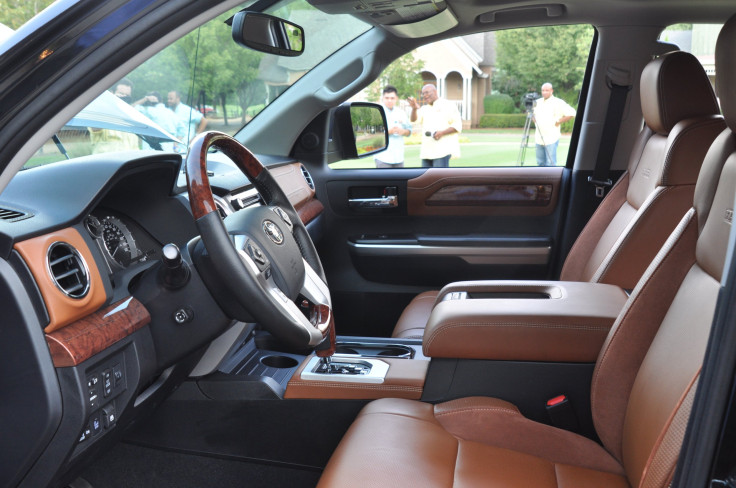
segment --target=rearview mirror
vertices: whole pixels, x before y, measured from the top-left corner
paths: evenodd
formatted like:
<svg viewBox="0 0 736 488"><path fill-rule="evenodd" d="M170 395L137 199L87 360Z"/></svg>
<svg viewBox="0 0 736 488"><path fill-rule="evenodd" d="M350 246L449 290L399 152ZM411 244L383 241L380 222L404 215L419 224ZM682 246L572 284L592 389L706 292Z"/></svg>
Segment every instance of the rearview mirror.
<svg viewBox="0 0 736 488"><path fill-rule="evenodd" d="M282 56L297 56L303 53L304 47L304 30L299 26L276 17L258 12L240 11L232 19L232 38L238 44L259 51Z"/></svg>
<svg viewBox="0 0 736 488"><path fill-rule="evenodd" d="M335 112L336 129L340 139L343 157L348 159L365 157L385 150L388 145L388 133L386 129L387 123L382 105L364 102L354 102L341 104Z"/></svg>

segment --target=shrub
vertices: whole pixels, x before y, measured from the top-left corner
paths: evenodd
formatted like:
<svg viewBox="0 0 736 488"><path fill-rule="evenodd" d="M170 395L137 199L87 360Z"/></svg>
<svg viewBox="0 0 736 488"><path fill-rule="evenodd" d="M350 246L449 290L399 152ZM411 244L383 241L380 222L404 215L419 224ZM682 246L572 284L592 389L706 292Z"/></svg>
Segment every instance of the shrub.
<svg viewBox="0 0 736 488"><path fill-rule="evenodd" d="M484 97L484 113L489 114L511 114L515 112L516 108L513 99L507 94L494 94Z"/></svg>
<svg viewBox="0 0 736 488"><path fill-rule="evenodd" d="M479 124L479 128L523 128L525 124L526 114L485 114L480 117Z"/></svg>

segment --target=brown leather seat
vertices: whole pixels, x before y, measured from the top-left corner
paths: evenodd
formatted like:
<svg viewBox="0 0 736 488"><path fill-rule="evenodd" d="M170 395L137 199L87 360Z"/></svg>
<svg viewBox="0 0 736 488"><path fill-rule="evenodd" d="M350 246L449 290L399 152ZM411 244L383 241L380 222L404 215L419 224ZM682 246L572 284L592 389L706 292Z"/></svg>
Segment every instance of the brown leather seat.
<svg viewBox="0 0 736 488"><path fill-rule="evenodd" d="M721 133L708 151L695 189L694 202L638 282L610 332L597 361L592 380L591 402L594 424L602 444L572 433L525 419L512 404L497 399L476 397L455 400L436 405L401 399L380 399L366 406L349 429L325 469L318 487L490 486L499 487L588 487L667 486L672 479L696 388L720 286L731 223L736 183L736 93L719 92L728 128ZM736 15L724 27L717 44L716 61L719 83L732 92L736 86L736 65L730 62L736 54Z"/></svg>
<svg viewBox="0 0 736 488"><path fill-rule="evenodd" d="M632 152L627 170L603 201L575 242L565 262L560 278L564 281L586 281L613 284L626 289L632 289L668 236L691 205L694 188L701 162L712 141L725 127L710 83L701 65L693 55L683 52L673 52L652 61L645 67L640 80L641 105L646 124L639 136ZM439 291L427 291L415 297L406 308L397 322L392 337L421 338Z"/></svg>

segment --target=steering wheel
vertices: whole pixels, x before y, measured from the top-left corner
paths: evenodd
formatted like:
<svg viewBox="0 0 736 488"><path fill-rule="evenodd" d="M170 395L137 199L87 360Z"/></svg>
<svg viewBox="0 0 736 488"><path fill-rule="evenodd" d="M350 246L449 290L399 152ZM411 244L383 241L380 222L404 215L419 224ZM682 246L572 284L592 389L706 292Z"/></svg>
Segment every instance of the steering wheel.
<svg viewBox="0 0 736 488"><path fill-rule="evenodd" d="M224 133L211 131L199 134L191 143L186 160L186 173L191 210L204 245L208 263L213 269L218 286L226 289L227 300L238 302L224 307L231 318L248 322L254 320L277 337L296 347L316 347L318 356L328 356L334 352L335 336L330 295L321 263L313 243L304 225L283 191L270 173L250 151L237 141ZM207 173L207 152L213 146L228 156L249 179L265 203L244 208L222 219L216 208Z"/></svg>

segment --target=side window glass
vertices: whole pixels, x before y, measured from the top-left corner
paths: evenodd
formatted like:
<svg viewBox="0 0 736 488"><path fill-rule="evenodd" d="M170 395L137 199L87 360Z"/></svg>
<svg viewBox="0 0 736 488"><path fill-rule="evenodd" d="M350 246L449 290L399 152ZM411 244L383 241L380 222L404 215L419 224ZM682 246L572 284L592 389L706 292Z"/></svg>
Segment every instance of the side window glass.
<svg viewBox="0 0 736 488"><path fill-rule="evenodd" d="M570 148L570 139L587 61L594 33L593 27L588 25L571 25L527 28L481 33L443 40L420 47L395 61L368 87L351 100L383 103L387 115L389 138L389 149L372 158L333 162L331 169L437 167L527 167L564 165Z"/></svg>

